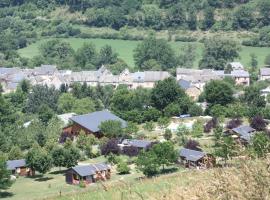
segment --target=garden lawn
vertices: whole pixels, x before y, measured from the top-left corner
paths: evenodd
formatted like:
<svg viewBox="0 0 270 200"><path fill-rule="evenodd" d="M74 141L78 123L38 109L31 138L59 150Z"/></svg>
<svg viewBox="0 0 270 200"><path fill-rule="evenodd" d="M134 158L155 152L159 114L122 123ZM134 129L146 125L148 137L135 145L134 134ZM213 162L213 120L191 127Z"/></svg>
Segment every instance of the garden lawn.
<svg viewBox="0 0 270 200"><path fill-rule="evenodd" d="M69 193L71 192L75 192L83 189L66 184L64 174L59 173L61 174L47 174L42 177L33 178L25 177L19 177L16 181L7 192L11 195L3 199L12 200L24 200L43 199L54 196L58 196L61 190L62 195L63 194Z"/></svg>
<svg viewBox="0 0 270 200"><path fill-rule="evenodd" d="M62 40L70 43L75 50L82 46L86 42L93 42L96 46L99 49L106 44L111 45L114 50L118 53L120 58L124 60L129 66L133 67L134 65L133 52L137 45L140 41L121 40L103 39L92 39L70 38L65 38L60 40ZM248 47L242 46L242 49L240 53L240 57L239 61L243 63L245 67L250 67L250 54L253 53L257 56L259 65L261 68L264 64L264 60L267 55L270 54L270 48ZM49 39L44 39L32 44L25 48L18 50L19 53L22 57L31 58L34 56L39 54L38 49L40 45ZM191 43L196 45L196 51L197 57L195 62L194 67L198 67L198 63L202 56L203 47L203 43ZM184 46L190 43L184 42L169 42L175 50L179 54Z"/></svg>

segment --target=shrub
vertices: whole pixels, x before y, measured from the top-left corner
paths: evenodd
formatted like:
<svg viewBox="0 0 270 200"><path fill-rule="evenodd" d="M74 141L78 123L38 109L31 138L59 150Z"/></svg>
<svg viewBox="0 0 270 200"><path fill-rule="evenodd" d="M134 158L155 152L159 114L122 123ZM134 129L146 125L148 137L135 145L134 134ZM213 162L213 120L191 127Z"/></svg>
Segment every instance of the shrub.
<svg viewBox="0 0 270 200"><path fill-rule="evenodd" d="M215 117L213 118L204 125L204 132L206 133L210 133L212 129L217 127L218 123L217 117L216 119Z"/></svg>
<svg viewBox="0 0 270 200"><path fill-rule="evenodd" d="M139 149L135 147L131 146L125 146L127 147L123 147L122 153L130 157L133 157L138 155L139 153Z"/></svg>
<svg viewBox="0 0 270 200"><path fill-rule="evenodd" d="M188 149L199 151L202 151L200 147L200 145L197 141L190 139L185 143L184 147Z"/></svg>
<svg viewBox="0 0 270 200"><path fill-rule="evenodd" d="M232 129L236 128L242 124L242 120L237 118L238 119L233 119L228 122L226 126L226 128L231 129Z"/></svg>
<svg viewBox="0 0 270 200"><path fill-rule="evenodd" d="M122 161L120 161L117 165L117 170L119 174L129 174L130 172L130 167L127 165L128 164Z"/></svg>
<svg viewBox="0 0 270 200"><path fill-rule="evenodd" d="M253 119L252 117L251 124L250 123L251 127L258 131L264 131L266 129L267 123L261 116L255 116Z"/></svg>

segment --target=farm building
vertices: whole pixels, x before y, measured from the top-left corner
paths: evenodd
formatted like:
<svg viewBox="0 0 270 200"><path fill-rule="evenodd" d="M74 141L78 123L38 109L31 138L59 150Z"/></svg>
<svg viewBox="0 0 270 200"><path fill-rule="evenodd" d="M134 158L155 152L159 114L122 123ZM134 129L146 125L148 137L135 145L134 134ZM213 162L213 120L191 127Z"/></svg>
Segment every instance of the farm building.
<svg viewBox="0 0 270 200"><path fill-rule="evenodd" d="M81 130L85 131L86 134L93 134L97 137L99 138L103 136L103 134L101 133L99 128L102 122L104 122L110 120L120 121L124 129L127 125L127 122L108 111L106 110L102 110L104 111L100 111L91 113L84 115L80 115L72 117L69 119L73 122L70 126L63 128L63 133L74 136L78 135Z"/></svg>
<svg viewBox="0 0 270 200"><path fill-rule="evenodd" d="M7 163L7 169L11 171L13 175L25 176L29 176L35 173L32 170L26 166L26 162L25 159L20 159L22 160L8 160Z"/></svg>
<svg viewBox="0 0 270 200"><path fill-rule="evenodd" d="M88 184L94 183L98 181L104 181L108 179L110 179L111 174L111 170L109 165L101 163L100 164L96 164L77 166L73 167L67 170L66 175L66 182L69 184L79 184L82 180L85 184L89 185Z"/></svg>
<svg viewBox="0 0 270 200"><path fill-rule="evenodd" d="M189 149L184 148L179 151L180 162L186 166L184 167L193 168L191 167L205 168L209 168L214 166L215 164L215 158L211 155L201 151L197 151Z"/></svg>

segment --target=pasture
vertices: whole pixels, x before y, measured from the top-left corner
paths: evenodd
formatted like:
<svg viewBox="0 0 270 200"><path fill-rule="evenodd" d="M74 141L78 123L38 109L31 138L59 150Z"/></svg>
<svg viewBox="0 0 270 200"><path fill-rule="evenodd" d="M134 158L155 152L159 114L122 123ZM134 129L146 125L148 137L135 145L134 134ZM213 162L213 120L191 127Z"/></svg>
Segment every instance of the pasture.
<svg viewBox="0 0 270 200"><path fill-rule="evenodd" d="M86 42L91 42L95 44L98 49L107 44L112 46L113 49L118 53L120 58L124 60L129 66L133 67L134 65L133 52L137 45L140 41L121 40L105 39L92 39L70 38L64 38L60 40L62 40L70 43L75 50L82 46ZM243 63L245 67L250 67L250 54L253 53L257 56L258 62L259 67L263 67L265 58L270 52L270 48L248 47L242 46L242 49L240 53L240 57L238 60ZM199 60L201 59L203 50L203 43L171 42L170 43L175 50L177 54L181 53L182 48L188 44L192 44L196 45L196 60L193 67L198 67ZM19 54L23 57L30 58L39 54L38 47L49 39L42 39L35 43L29 45L28 47L18 50Z"/></svg>

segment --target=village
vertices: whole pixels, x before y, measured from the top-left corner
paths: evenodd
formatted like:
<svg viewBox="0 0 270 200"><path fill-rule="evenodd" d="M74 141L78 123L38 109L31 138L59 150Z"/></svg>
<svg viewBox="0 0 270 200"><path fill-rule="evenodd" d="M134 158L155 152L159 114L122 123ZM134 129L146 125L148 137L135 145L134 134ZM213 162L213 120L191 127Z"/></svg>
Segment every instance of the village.
<svg viewBox="0 0 270 200"><path fill-rule="evenodd" d="M50 197L79 192L81 188L95 188L95 185L103 182L113 184L119 181L135 181L144 176L150 177L179 171L194 170L205 170L220 167L232 166L239 161L234 158L236 149L253 148L254 137L268 131L268 120L258 115L249 120L236 110L230 112L237 112L230 117L219 111L212 111L208 114L203 114L208 108L208 103L199 101L208 84L214 81L232 80L237 88L232 95L236 98L242 95L246 87L250 86L250 75L239 62L228 63L225 71L205 69L200 70L194 69L176 68L176 77L165 71L148 71L131 73L127 69L118 75L113 75L105 66L101 66L97 71L84 71L78 72L58 70L56 66L46 65L32 69L0 68L0 82L3 87L3 94L15 93L23 81L28 81L31 86L40 85L59 90L64 87L68 92L73 90L72 84L86 85L91 88L108 86L112 86L114 90L124 85L127 90L148 89L153 89L162 82L168 80L175 81L177 87L185 93L192 102L196 102L196 109L203 110L197 114L189 112L178 112L167 118L160 118L156 121L151 121L137 124L135 128L131 126L129 120L124 119L118 114L107 109L103 109L88 113L80 114L74 112L58 114L57 118L61 121L61 130L58 134L58 144L52 151L54 167L46 168L46 161L42 161L44 166L36 167L37 163L29 163L36 155L28 155L24 159L7 160L7 168L11 173L15 184L14 188L22 187L25 183L30 184L37 182L30 191L20 192L25 195L41 185L48 189L43 189L43 197ZM258 81L267 81L270 77L270 68L261 68L259 74ZM72 146L76 145L86 154L89 149L91 155L82 159L73 152ZM260 90L259 97L268 102L269 85ZM31 127L32 121L22 124L25 129ZM67 153L74 156L65 157L65 148L70 148ZM64 164L68 159L74 160L68 164ZM156 156L156 161L147 162ZM269 152L268 145L265 149L265 153ZM20 194L13 199L21 199ZM13 193L13 187L9 191Z"/></svg>

